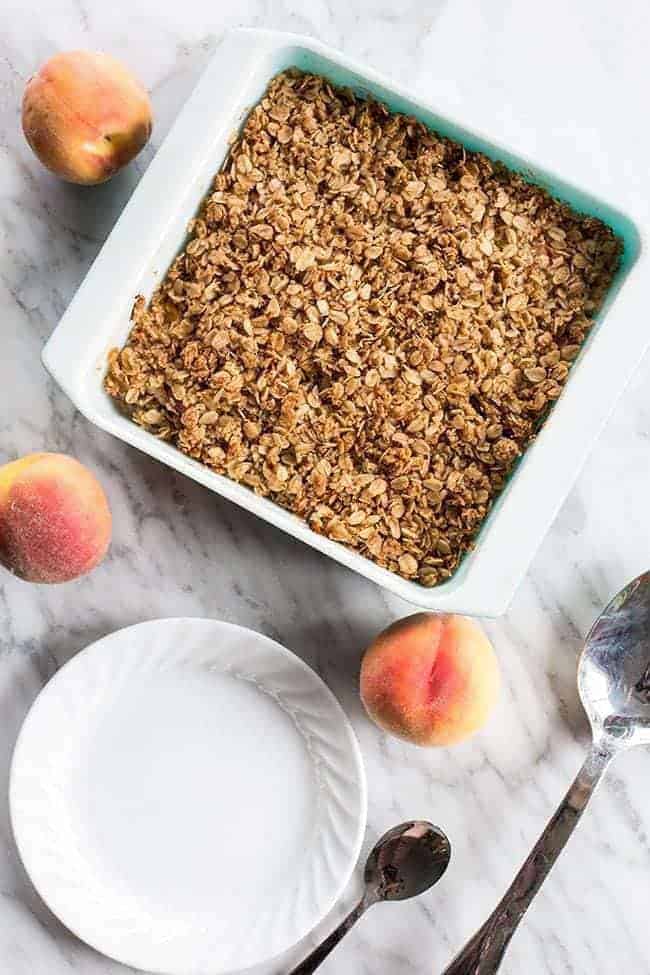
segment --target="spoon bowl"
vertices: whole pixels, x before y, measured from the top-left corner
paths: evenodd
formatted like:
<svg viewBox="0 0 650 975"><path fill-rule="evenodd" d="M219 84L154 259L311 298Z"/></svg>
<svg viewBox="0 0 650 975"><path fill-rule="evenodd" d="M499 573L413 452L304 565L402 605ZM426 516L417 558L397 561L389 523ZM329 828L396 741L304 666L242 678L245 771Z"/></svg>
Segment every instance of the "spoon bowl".
<svg viewBox="0 0 650 975"><path fill-rule="evenodd" d="M605 736L612 739L612 747L617 748L650 743L650 572L646 572L635 579L613 598L591 628L581 655L578 670L578 689L583 706L589 718L595 738Z"/></svg>
<svg viewBox="0 0 650 975"><path fill-rule="evenodd" d="M449 840L442 830L425 821L414 821L392 828L383 835L369 854L364 873L366 896L378 901L392 901L408 899L424 892L439 880L447 868L452 853Z"/></svg>

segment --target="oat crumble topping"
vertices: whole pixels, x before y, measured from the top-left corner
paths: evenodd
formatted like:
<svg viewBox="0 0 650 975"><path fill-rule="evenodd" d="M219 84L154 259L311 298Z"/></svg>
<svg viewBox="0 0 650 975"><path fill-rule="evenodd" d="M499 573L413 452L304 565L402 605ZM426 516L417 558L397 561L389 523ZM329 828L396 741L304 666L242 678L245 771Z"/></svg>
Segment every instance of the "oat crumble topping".
<svg viewBox="0 0 650 975"><path fill-rule="evenodd" d="M560 392L619 262L620 243L602 222L577 213L512 172L376 102L359 100L321 78L292 71L277 76L249 117L190 230L190 238L148 305L139 297L133 311L133 329L124 349L111 352L105 386L136 423L198 460L302 516L312 529L355 549L384 567L430 587L449 577L467 551L512 468Z"/></svg>

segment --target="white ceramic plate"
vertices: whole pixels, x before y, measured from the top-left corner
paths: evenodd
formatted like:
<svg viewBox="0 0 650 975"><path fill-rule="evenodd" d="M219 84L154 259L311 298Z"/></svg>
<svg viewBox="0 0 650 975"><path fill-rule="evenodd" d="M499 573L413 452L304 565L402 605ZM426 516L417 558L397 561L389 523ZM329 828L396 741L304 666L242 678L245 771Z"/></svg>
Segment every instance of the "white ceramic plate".
<svg viewBox="0 0 650 975"><path fill-rule="evenodd" d="M150 621L114 633L78 654L53 677L29 711L15 747L10 783L11 820L20 855L34 885L56 916L84 941L128 966L175 975L209 975L243 969L275 956L299 940L329 911L345 887L359 855L366 814L365 780L359 748L344 712L322 681L304 662L275 642L252 631L222 622L192 618Z"/></svg>

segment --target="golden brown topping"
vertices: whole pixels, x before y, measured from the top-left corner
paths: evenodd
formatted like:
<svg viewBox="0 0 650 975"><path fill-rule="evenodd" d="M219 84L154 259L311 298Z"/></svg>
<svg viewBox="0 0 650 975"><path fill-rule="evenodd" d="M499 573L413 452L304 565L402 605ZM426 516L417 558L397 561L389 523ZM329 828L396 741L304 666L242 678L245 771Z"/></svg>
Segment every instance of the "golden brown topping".
<svg viewBox="0 0 650 975"><path fill-rule="evenodd" d="M111 353L105 386L139 424L219 472L237 480L302 516L314 529L356 549L390 569L430 587L449 577L472 542L517 457L522 453L560 391L618 264L619 242L598 220L577 214L523 178L375 102L360 101L318 77L290 72L279 75L251 114L191 229L191 237L148 306L140 299L133 309L134 327L125 349Z"/></svg>

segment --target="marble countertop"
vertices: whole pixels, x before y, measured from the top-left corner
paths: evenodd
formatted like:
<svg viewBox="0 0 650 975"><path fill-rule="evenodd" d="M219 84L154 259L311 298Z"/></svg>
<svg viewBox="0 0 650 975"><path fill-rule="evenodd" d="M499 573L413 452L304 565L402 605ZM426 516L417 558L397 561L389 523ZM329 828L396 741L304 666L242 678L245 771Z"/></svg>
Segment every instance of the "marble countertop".
<svg viewBox="0 0 650 975"><path fill-rule="evenodd" d="M644 110L650 18L645 0L628 0L624 10L607 0L547 0L543 5L509 0L302 0L192 0L183 4L148 0L4 0L0 51L0 317L3 351L0 357L0 461L40 448L70 452L99 472L114 511L114 543L107 561L87 579L60 588L32 587L3 573L0 578L0 970L8 975L111 975L126 970L82 945L51 916L26 880L12 843L6 801L8 767L17 729L40 687L63 662L92 640L128 623L163 615L207 615L241 623L269 634L297 652L321 673L350 716L363 747L369 782L369 838L402 819L424 816L444 826L454 843L454 865L438 888L415 902L374 909L343 944L322 972L414 975L439 971L494 906L580 765L588 731L575 689L575 664L582 637L605 600L650 563L649 362L640 366L540 550L506 617L486 625L501 660L505 686L496 715L484 734L453 750L423 751L385 737L364 717L356 689L360 652L371 635L411 608L338 565L88 425L46 376L39 352L207 61L221 31L232 25L268 26L311 34L365 60L469 125L491 134L631 212L645 228L650 224L647 178L650 138ZM650 969L647 909L650 897L649 755L632 752L618 762L516 936L502 968L504 975L646 974ZM21 138L18 107L25 79L53 51L75 47L104 48L128 61L151 89L157 121L152 142L133 166L109 184L91 191L58 183L40 167ZM264 969L279 974L299 952Z"/></svg>

